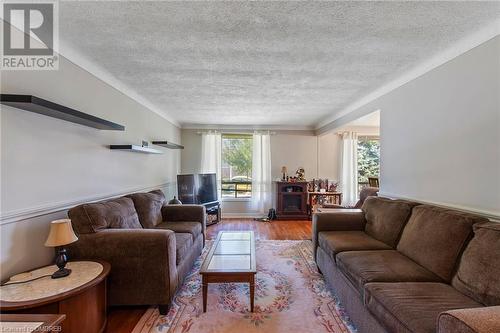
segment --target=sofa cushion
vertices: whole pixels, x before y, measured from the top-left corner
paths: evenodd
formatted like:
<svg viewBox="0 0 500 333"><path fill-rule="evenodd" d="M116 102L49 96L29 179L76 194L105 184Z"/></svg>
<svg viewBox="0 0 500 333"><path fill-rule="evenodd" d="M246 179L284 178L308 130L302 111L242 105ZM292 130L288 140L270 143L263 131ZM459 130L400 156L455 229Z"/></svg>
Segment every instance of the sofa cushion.
<svg viewBox="0 0 500 333"><path fill-rule="evenodd" d="M365 286L365 304L369 311L374 315L381 325L391 332L433 333L436 332L437 321L438 317L441 312L453 309L482 307L481 304L466 296L460 293L448 284L440 283L405 282L401 283L370 283Z"/></svg>
<svg viewBox="0 0 500 333"><path fill-rule="evenodd" d="M446 281L450 281L458 258L472 235L472 224L482 222L486 219L477 216L449 209L426 205L421 205L414 208L411 217L404 230L400 241L397 247L398 250L416 262L439 276Z"/></svg>
<svg viewBox="0 0 500 333"><path fill-rule="evenodd" d="M337 254L341 252L348 251L373 250L380 250L391 249L388 245L377 240L371 237L362 231L324 231L319 233L318 240L319 246L334 259Z"/></svg>
<svg viewBox="0 0 500 333"><path fill-rule="evenodd" d="M193 245L194 241L190 233L175 233L176 243L176 265L179 265L182 260L189 255L190 250Z"/></svg>
<svg viewBox="0 0 500 333"><path fill-rule="evenodd" d="M81 234L94 233L104 229L111 228L127 229L142 228L132 200L126 197L93 203L83 204L73 208L68 211L68 215L72 222L73 228L77 234Z"/></svg>
<svg viewBox="0 0 500 333"><path fill-rule="evenodd" d="M197 222L163 222L156 226L156 228L162 229L166 229L171 230L177 233L184 233L191 234L193 242L202 232L202 227L201 223Z"/></svg>
<svg viewBox="0 0 500 333"><path fill-rule="evenodd" d="M496 305L500 305L500 223L487 222L487 223L474 225L474 236L468 245L463 254L460 261L457 273L452 280L452 285L461 292L478 301L489 306Z"/></svg>
<svg viewBox="0 0 500 333"><path fill-rule="evenodd" d="M396 246L402 231L410 216L413 208L416 204L408 201L400 200L394 200L386 198L376 197L368 197L363 204L362 209L364 211L367 222L365 228L366 233L376 239L383 242L392 247L395 248Z"/></svg>
<svg viewBox="0 0 500 333"><path fill-rule="evenodd" d="M165 202L165 196L161 190L157 190L146 193L136 193L128 195L133 201L141 224L144 228L153 228L157 225L162 222L162 216L161 209Z"/></svg>
<svg viewBox="0 0 500 333"><path fill-rule="evenodd" d="M344 275L362 295L365 284L371 282L393 282L420 281L441 282L440 278L395 250L384 250L382 251L352 251L339 253L336 257L337 259L337 266Z"/></svg>

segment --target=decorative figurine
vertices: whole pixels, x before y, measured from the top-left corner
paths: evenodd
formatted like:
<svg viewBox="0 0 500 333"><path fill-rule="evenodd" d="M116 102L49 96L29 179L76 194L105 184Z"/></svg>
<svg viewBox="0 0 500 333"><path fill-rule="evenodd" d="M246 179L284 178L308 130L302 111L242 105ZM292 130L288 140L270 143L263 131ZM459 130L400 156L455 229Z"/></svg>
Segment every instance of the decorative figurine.
<svg viewBox="0 0 500 333"><path fill-rule="evenodd" d="M297 169L296 174L296 180L299 181L305 181L305 171L303 167L301 167Z"/></svg>
<svg viewBox="0 0 500 333"><path fill-rule="evenodd" d="M336 192L338 187L338 184L340 183L336 182L332 182L331 184L330 182L329 191L330 192Z"/></svg>

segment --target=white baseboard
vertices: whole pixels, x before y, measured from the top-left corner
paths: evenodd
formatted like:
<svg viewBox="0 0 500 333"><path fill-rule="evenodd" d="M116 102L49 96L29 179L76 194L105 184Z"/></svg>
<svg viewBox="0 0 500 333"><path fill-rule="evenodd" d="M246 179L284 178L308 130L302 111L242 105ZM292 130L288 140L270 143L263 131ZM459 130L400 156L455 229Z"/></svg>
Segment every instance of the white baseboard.
<svg viewBox="0 0 500 333"><path fill-rule="evenodd" d="M222 218L246 218L244 219L253 218L261 218L265 216L263 214L255 213L226 213L222 212Z"/></svg>
<svg viewBox="0 0 500 333"><path fill-rule="evenodd" d="M446 208L450 208L469 213L471 213L485 217L489 219L494 222L500 222L500 212L496 211L484 210L474 208L462 205L458 205L447 203L417 199L412 198L381 191L378 194L379 196L397 199L402 199L409 200L417 202L424 204L430 204Z"/></svg>
<svg viewBox="0 0 500 333"><path fill-rule="evenodd" d="M22 209L5 212L0 212L0 225L3 225L19 221L41 216L69 209L80 204L110 199L136 192L145 192L156 189L168 188L175 185L175 183L170 182L166 183L144 187L135 187L126 189L116 192L91 196L83 197L71 200L24 208Z"/></svg>

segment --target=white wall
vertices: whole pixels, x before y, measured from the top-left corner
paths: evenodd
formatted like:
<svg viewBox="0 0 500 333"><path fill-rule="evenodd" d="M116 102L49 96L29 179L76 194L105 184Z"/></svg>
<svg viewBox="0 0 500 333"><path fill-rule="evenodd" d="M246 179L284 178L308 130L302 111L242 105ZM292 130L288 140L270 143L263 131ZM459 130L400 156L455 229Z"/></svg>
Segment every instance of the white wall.
<svg viewBox="0 0 500 333"><path fill-rule="evenodd" d="M5 106L1 106L1 251L1 279L16 273L50 263L53 255L52 249L45 248L43 244L48 233L48 224L52 219L66 217L66 208L84 202L151 188L163 188L170 197L175 191L175 178L180 166L180 151L160 148L164 155L150 155L119 151L112 151L107 147L111 144L140 144L141 140L164 139L180 143L180 130L164 119L67 60L61 57L59 71L3 71L1 79L1 93L30 94L124 125L125 131L101 131L45 116Z"/></svg>
<svg viewBox="0 0 500 333"><path fill-rule="evenodd" d="M306 179L318 178L318 174L317 137L311 134L282 134L278 133L271 136L271 148L272 170L272 175L273 179L277 178L281 178L281 167L286 166L290 175L295 175L295 171L300 167L305 168L305 175Z"/></svg>
<svg viewBox="0 0 500 333"><path fill-rule="evenodd" d="M319 174L322 178L326 178L330 180L339 181L340 159L340 154L341 150L340 143L340 139L336 131L332 131L325 134L318 136L318 166Z"/></svg>
<svg viewBox="0 0 500 333"><path fill-rule="evenodd" d="M388 196L401 197L450 206L482 213L493 218L500 218L500 35L493 39L463 54L443 65L427 73L354 111L355 114L362 115L380 109L381 113L381 193Z"/></svg>

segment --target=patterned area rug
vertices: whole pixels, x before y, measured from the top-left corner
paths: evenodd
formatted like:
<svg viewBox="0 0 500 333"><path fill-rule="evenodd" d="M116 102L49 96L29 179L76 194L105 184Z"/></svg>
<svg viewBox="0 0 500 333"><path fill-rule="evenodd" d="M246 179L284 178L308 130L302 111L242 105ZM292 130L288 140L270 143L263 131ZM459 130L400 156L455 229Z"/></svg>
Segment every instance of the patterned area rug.
<svg viewBox="0 0 500 333"><path fill-rule="evenodd" d="M249 291L248 284L229 283L225 284L209 284L207 312L202 313L201 278L198 272L209 247L209 243L175 297L169 315L161 316L156 308L149 308L134 329L132 333L173 333L204 332L208 333L241 332L245 333L260 332L315 332L345 333L356 332L335 297L327 287L323 278L318 272L312 256L312 241L269 241L256 241L257 272L255 298L255 313L249 312Z"/></svg>

